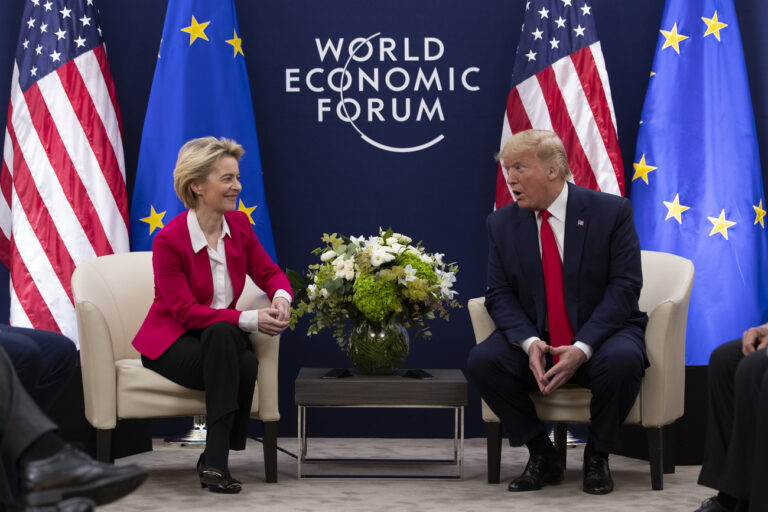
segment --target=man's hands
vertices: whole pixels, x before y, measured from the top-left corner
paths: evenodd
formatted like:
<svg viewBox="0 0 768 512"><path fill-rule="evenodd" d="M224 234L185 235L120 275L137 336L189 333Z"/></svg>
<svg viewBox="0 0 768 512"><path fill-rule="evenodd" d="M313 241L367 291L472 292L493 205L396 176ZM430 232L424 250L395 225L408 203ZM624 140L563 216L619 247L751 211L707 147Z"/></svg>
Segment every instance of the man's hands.
<svg viewBox="0 0 768 512"><path fill-rule="evenodd" d="M742 339L742 351L745 356L757 350L768 347L768 323L751 328L744 332Z"/></svg>
<svg viewBox="0 0 768 512"><path fill-rule="evenodd" d="M268 335L278 335L289 326L290 310L290 303L283 297L274 297L272 303L272 307L262 309L258 311L258 330Z"/></svg>
<svg viewBox="0 0 768 512"><path fill-rule="evenodd" d="M557 389L567 382L587 359L583 351L573 345L568 345L557 347L552 347L540 340L536 340L528 348L529 366L536 380L541 392L546 395ZM545 373L546 361L545 357L547 352L559 356L559 361Z"/></svg>

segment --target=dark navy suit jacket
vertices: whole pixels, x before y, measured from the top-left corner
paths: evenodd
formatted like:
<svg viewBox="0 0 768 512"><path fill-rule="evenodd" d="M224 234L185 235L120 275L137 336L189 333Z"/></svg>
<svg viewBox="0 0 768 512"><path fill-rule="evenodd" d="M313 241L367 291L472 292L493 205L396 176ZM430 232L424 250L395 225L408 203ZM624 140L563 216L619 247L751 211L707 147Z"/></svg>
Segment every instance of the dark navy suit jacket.
<svg viewBox="0 0 768 512"><path fill-rule="evenodd" d="M634 225L631 202L624 198L587 189L568 183L563 259L564 290L568 315L575 333L574 340L586 343L596 352L604 341L622 329L644 350L643 331L647 323L647 315L639 310L638 303L642 282L640 246ZM546 339L546 299L535 212L522 209L514 203L489 214L487 221L489 249L486 307L498 330L512 343L534 336Z"/></svg>

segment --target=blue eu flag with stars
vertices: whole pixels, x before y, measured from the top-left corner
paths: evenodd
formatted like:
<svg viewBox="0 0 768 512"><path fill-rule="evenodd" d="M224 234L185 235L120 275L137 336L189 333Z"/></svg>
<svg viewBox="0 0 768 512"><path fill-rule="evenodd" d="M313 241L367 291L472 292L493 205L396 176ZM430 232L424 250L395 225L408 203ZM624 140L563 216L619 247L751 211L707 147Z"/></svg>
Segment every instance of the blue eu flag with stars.
<svg viewBox="0 0 768 512"><path fill-rule="evenodd" d="M768 309L768 238L765 199L749 87L733 0L667 0L664 12L638 136L631 189L637 228L643 249L674 253L692 260L696 269L688 317L686 344L686 365L706 365L712 350L724 342L741 337L743 331L766 320Z"/></svg>
<svg viewBox="0 0 768 512"><path fill-rule="evenodd" d="M132 250L151 250L153 237L169 220L186 209L174 192L172 174L179 149L188 140L204 136L227 137L243 145L245 153L239 164L241 176L242 191L238 199L238 208L249 216L260 242L272 258L276 259L270 220L264 192L257 134L245 61L233 0L171 0L168 5L160 48L143 129L135 186L132 201L130 225Z"/></svg>

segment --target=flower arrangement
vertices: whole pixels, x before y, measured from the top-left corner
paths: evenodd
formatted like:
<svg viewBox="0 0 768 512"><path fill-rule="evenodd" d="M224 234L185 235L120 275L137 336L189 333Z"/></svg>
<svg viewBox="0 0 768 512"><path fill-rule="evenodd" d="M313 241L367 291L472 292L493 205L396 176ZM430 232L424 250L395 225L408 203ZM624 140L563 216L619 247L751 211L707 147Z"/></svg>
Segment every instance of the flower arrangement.
<svg viewBox="0 0 768 512"><path fill-rule="evenodd" d="M347 237L334 234L323 234L322 241L325 245L311 252L320 257L321 263L310 265L306 277L292 271L288 271L296 297L290 328L294 329L298 319L307 314L313 314L307 335L316 334L326 328L330 329L340 348L344 351L347 346L349 329L362 324L384 325L399 322L407 329L416 328L416 336L428 338L432 335L425 321L436 318L449 319L448 307L462 307L454 298L457 293L453 288L459 267L454 263L446 264L443 260L444 255L439 253L427 253L420 242L412 246L412 238L389 230L385 232L380 227L378 236L362 237Z"/></svg>

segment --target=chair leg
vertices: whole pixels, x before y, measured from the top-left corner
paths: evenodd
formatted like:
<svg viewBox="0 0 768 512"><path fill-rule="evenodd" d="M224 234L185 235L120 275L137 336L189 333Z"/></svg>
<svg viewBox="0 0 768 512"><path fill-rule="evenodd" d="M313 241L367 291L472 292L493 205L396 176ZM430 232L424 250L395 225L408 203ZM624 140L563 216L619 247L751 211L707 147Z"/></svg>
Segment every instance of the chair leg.
<svg viewBox="0 0 768 512"><path fill-rule="evenodd" d="M554 430L555 446L559 455L562 467L565 468L567 461L567 424L563 423L554 423Z"/></svg>
<svg viewBox="0 0 768 512"><path fill-rule="evenodd" d="M664 440L663 444L664 448L663 453L663 474L675 474L675 434L676 436L675 424L664 426L662 430L663 431L662 436Z"/></svg>
<svg viewBox="0 0 768 512"><path fill-rule="evenodd" d="M112 434L115 429L96 429L96 457L99 462L112 463L114 462L112 451Z"/></svg>
<svg viewBox="0 0 768 512"><path fill-rule="evenodd" d="M277 483L277 420L270 422L262 422L263 428L263 453L265 469L265 481L268 483Z"/></svg>
<svg viewBox="0 0 768 512"><path fill-rule="evenodd" d="M502 439L502 432L501 423L495 422L486 422L487 436L487 462L488 484L496 484L500 483L500 470Z"/></svg>
<svg viewBox="0 0 768 512"><path fill-rule="evenodd" d="M652 487L653 490L663 490L663 463L664 457L662 429L660 428L650 427L646 429L648 437L648 446Z"/></svg>

